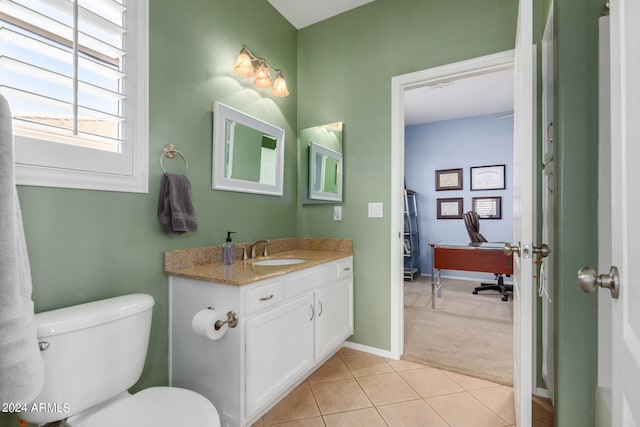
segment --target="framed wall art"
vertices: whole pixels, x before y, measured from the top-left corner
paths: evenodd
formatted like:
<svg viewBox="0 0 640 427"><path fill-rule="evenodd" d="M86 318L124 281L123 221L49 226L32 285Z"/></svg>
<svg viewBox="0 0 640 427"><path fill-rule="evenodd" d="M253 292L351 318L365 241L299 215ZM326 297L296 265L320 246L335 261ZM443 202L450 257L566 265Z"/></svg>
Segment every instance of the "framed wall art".
<svg viewBox="0 0 640 427"><path fill-rule="evenodd" d="M462 167L457 169L437 170L435 172L435 187L436 191L453 190L463 190L463 171Z"/></svg>
<svg viewBox="0 0 640 427"><path fill-rule="evenodd" d="M498 190L506 188L505 171L505 165L495 165L491 166L484 166L472 167L470 168L471 182L471 191L484 190Z"/></svg>
<svg viewBox="0 0 640 427"><path fill-rule="evenodd" d="M463 210L464 198L441 198L437 200L437 219L463 219Z"/></svg>
<svg viewBox="0 0 640 427"><path fill-rule="evenodd" d="M493 196L489 197L472 197L472 208L476 213L480 219L502 219L502 215L501 196Z"/></svg>

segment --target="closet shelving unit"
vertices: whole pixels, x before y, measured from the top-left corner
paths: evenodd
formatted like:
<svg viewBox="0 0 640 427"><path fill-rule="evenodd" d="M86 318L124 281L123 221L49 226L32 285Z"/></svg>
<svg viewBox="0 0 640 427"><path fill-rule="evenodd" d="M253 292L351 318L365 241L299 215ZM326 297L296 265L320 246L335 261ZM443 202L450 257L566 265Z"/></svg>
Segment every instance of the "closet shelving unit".
<svg viewBox="0 0 640 427"><path fill-rule="evenodd" d="M420 249L418 219L417 194L412 190L404 189L404 243L403 247L404 261L404 279L412 281L420 274L419 260L420 256Z"/></svg>

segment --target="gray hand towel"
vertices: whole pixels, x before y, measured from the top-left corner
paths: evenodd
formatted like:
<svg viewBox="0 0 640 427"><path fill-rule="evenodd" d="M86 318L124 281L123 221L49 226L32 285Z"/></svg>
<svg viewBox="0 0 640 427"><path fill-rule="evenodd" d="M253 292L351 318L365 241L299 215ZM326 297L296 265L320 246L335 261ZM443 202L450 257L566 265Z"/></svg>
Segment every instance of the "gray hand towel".
<svg viewBox="0 0 640 427"><path fill-rule="evenodd" d="M32 286L29 262L18 196L15 186L12 117L8 101L0 94L0 402L13 402L28 403L37 397L44 383L44 364L39 350L35 323L34 308L31 296Z"/></svg>
<svg viewBox="0 0 640 427"><path fill-rule="evenodd" d="M191 185L188 179L185 175L173 174L165 174L162 178L161 186L158 203L157 215L163 230L167 233L183 234L188 231L197 232L197 220L192 203L192 198Z"/></svg>

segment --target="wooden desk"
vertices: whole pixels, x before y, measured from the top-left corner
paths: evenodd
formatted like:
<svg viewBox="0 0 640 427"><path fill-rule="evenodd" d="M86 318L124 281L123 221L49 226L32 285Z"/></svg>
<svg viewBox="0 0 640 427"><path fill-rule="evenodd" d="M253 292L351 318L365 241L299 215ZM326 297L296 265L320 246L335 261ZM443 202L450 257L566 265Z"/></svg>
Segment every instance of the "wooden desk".
<svg viewBox="0 0 640 427"><path fill-rule="evenodd" d="M432 249L432 308L435 308L435 297L441 298L441 269L481 272L509 275L513 274L513 263L511 255L507 256L502 251L503 243L483 243L476 245L461 243L453 243L440 242L428 244Z"/></svg>

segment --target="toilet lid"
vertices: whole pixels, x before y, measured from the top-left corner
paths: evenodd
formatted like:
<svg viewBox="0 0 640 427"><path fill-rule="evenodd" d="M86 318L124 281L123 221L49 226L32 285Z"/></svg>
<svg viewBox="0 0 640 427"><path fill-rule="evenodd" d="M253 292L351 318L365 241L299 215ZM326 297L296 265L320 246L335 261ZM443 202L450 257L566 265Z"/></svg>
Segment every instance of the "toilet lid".
<svg viewBox="0 0 640 427"><path fill-rule="evenodd" d="M116 425L120 427L170 427L182 425L187 425L203 427L220 427L220 422L218 412L211 402L201 395L192 391L180 388L170 387L151 387L120 400L80 420L78 424L73 423L74 427L112 427Z"/></svg>

